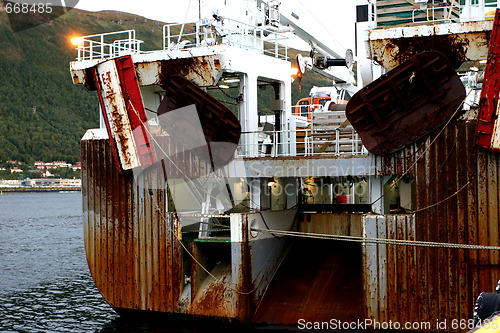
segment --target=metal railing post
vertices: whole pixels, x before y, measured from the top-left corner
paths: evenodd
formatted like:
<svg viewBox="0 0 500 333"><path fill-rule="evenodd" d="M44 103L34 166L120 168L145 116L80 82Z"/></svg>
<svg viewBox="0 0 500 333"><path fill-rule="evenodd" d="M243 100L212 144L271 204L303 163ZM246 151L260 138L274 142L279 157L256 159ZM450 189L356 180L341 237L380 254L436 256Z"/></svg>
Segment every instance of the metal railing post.
<svg viewBox="0 0 500 333"><path fill-rule="evenodd" d="M356 133L353 128L352 132L353 134L352 136L355 140L355 153L358 154L359 150L359 146L358 137L357 133Z"/></svg>
<svg viewBox="0 0 500 333"><path fill-rule="evenodd" d="M195 37L196 43L196 47L200 46L201 41L200 38L200 29L199 22L197 22L196 25L196 33L195 31L196 35Z"/></svg>
<svg viewBox="0 0 500 333"><path fill-rule="evenodd" d="M170 49L171 47L171 30L169 25L168 28L168 44L167 48Z"/></svg>
<svg viewBox="0 0 500 333"><path fill-rule="evenodd" d="M166 27L164 24L162 34L162 40L163 50L165 50L166 43L165 39L166 37L165 35Z"/></svg>
<svg viewBox="0 0 500 333"><path fill-rule="evenodd" d="M130 30L128 33L128 43L129 47L128 47L130 52L134 52L132 45L133 45L132 42L132 33ZM124 47L125 51L127 51L127 49L128 48ZM135 38L134 39L135 41Z"/></svg>
<svg viewBox="0 0 500 333"><path fill-rule="evenodd" d="M273 157L277 157L278 155L279 150L278 133L279 132L275 131L273 133L273 148L271 152L271 156Z"/></svg>
<svg viewBox="0 0 500 333"><path fill-rule="evenodd" d="M335 141L336 153L339 154L340 154L340 145L339 141L340 135L340 130L337 129L336 132L336 143Z"/></svg>
<svg viewBox="0 0 500 333"><path fill-rule="evenodd" d="M101 47L101 51L100 51L101 53L100 54L101 58L104 58L104 35L102 34L100 39Z"/></svg>
<svg viewBox="0 0 500 333"><path fill-rule="evenodd" d="M279 57L278 42L278 36L279 35L275 34L275 57L277 58Z"/></svg>

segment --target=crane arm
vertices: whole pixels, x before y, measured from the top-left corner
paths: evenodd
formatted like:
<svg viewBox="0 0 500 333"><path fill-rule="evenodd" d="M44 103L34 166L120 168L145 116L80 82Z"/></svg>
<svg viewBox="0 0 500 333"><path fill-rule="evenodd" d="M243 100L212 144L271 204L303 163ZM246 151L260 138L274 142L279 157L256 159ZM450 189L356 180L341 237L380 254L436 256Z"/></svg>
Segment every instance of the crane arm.
<svg viewBox="0 0 500 333"><path fill-rule="evenodd" d="M344 48L326 31L325 27L312 18L307 17L307 11L304 6L292 0L280 3L280 23L285 26L288 26L295 35L309 44L312 50L322 55L322 59L315 59L321 61L313 61L315 67L326 72L333 77L336 82L354 83L354 78L353 73L348 69L352 63L352 51ZM340 63L337 61L342 59L347 61L347 66L336 67L326 70L324 69L334 63ZM302 12L306 18L301 19Z"/></svg>

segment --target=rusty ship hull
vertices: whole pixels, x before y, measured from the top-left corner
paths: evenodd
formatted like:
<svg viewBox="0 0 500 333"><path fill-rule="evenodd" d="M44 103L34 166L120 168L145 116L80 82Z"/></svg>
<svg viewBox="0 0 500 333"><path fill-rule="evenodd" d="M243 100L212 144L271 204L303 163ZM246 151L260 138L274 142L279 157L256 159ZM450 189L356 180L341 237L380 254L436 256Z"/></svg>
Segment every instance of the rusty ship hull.
<svg viewBox="0 0 500 333"><path fill-rule="evenodd" d="M164 206L167 196L164 190L148 192L129 175L121 175L116 171L108 139L82 141L82 183L85 245L88 263L96 285L108 303L116 309L130 309L231 319L246 322L296 325L300 318L311 321L348 320L370 318L382 321L403 318L408 321L430 321L434 318L470 318L473 308L473 302L479 291L491 289L500 277L499 257L484 250L438 249L414 247L398 248L394 245L361 244L348 246L341 242L325 246L321 241L295 244L284 263L263 298L238 294L216 283L199 293L206 275L196 264L187 262L178 238L180 226L175 217L156 205ZM469 182L468 186L455 197L432 209L412 215L378 216L373 217L356 214L316 214L311 217L306 213L299 215L299 231L361 236L364 232L393 239L489 245L498 245L498 224L489 223L491 218L498 220L498 182L500 162L496 153L480 151L474 146L476 122L462 121L452 125L411 172L415 179L418 204L424 206L446 199ZM393 156L378 159L376 174L403 173L412 162L414 153L427 145L432 137L428 137ZM238 244L224 244L226 252L235 251L246 254L247 265L242 264L241 280L237 283L246 291L256 287L249 279L251 258L264 245L244 239ZM191 306L183 305L182 290L185 285L184 274L190 270L192 279ZM162 181L162 175L152 174L142 181L147 182ZM193 243L189 249L202 258L199 244ZM462 152L477 158L463 161ZM321 290L323 297L313 296ZM438 168L446 161L446 169ZM434 223L443 219L450 223ZM224 259L231 261L227 253Z"/></svg>
<svg viewBox="0 0 500 333"><path fill-rule="evenodd" d="M440 116L425 107L425 103L436 104L453 88L453 105L438 105L448 111L432 129L426 127L426 118L419 119L420 125L410 131L380 134L392 117L390 113L373 131L379 140L374 144L355 128L360 122L371 128L369 102L364 114L348 120L344 111L336 109L312 113L310 119L299 119L291 109L290 65L286 47L279 43L265 46L279 38L278 26L253 26L250 30L224 17L193 24L195 39L183 35L184 26L164 26L164 49L142 53L132 31L84 37L78 46L79 58L71 64L73 82L98 91L102 111L101 128L89 130L81 140L83 217L86 256L93 279L104 299L120 314L151 312L178 318L222 320L247 325L268 325L319 330L344 329L377 330L387 328L383 323L397 323L402 330L460 332L473 315L475 298L481 290L492 290L500 277L499 227L500 159L497 152L476 146L478 127L477 108L460 109L460 104L481 90L476 81L465 87L454 75L452 84L443 78L441 95L421 93L417 104L432 117ZM447 52L445 61L453 64L471 61L478 65L487 58L492 22L400 25L397 17L394 26L369 29L367 44L370 58L395 71L410 57L425 51L437 40L455 46L457 34L464 52ZM371 86L387 88L381 92L399 108L405 84L377 80ZM259 92L271 88L270 115L259 114ZM338 75L336 88L355 94L358 90ZM226 105L215 100L213 90L232 100ZM393 42L403 38L412 49L394 48ZM415 1L390 10L414 11ZM115 39L104 49L98 44L110 36ZM265 8L270 23L277 6ZM386 11L387 1L379 1L376 10ZM360 67L358 80L366 83L366 74ZM403 81L419 70L411 67ZM122 46L119 34L126 33L126 43ZM432 81L432 70L425 78ZM449 323L444 329L436 324ZM382 52L389 47L392 54Z"/></svg>

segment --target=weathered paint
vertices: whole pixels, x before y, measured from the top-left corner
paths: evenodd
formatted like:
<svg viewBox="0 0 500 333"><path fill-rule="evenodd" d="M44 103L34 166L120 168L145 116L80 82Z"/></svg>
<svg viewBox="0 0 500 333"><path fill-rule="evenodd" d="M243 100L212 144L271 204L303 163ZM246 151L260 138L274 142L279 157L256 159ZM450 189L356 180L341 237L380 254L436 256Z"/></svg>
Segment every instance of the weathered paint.
<svg viewBox="0 0 500 333"><path fill-rule="evenodd" d="M175 239L179 224L169 215L165 215L165 205L166 195L165 191L145 184L159 181L164 176L155 172L145 174L135 181L131 174L120 175L114 165L112 154L108 140L83 140L82 145L82 178L85 183L82 187L84 218L84 235L87 258L90 270L99 290L110 305L118 309L122 308L169 312L175 312L177 304L173 299L178 299L180 278L179 243Z"/></svg>
<svg viewBox="0 0 500 333"><path fill-rule="evenodd" d="M180 58L161 60L150 62L141 62L136 64L136 68L138 75L140 86L155 85L163 85L168 77L175 75L181 75L190 81L202 87L211 86L215 84L220 76L222 67L219 57L212 55L208 56L204 56L184 58Z"/></svg>
<svg viewBox="0 0 500 333"><path fill-rule="evenodd" d="M121 89L126 103L127 113L133 133L134 138L141 167L146 167L156 162L156 155L152 139L149 133L148 124L148 120L145 112L145 108L142 96L133 62L131 56L126 56L115 59L115 62L119 77Z"/></svg>
<svg viewBox="0 0 500 333"><path fill-rule="evenodd" d="M407 267L409 260L407 249L389 245L367 243L362 245L363 267L363 278L366 308L366 317L374 320L388 322L389 320L396 321L400 319L407 320L408 310L408 302L413 301L408 298L408 281L397 273L407 273ZM366 215L362 217L363 231L363 236L369 238L381 238L396 239L400 236L411 237L409 232L414 231L414 215L400 216L395 215L386 217L381 215ZM414 252L410 253L415 261ZM407 260L400 260L402 255Z"/></svg>
<svg viewBox="0 0 500 333"><path fill-rule="evenodd" d="M296 324L299 317L314 320L373 318L379 320L407 321L468 320L472 315L474 300L480 290L492 290L500 276L499 256L496 252L364 244L345 244L341 242L317 240L297 241L276 273L272 268L267 270L273 280L260 295L265 295L260 299L239 295L208 278L204 271L190 259L180 246L179 223L173 215L165 213L167 195L160 185L165 183L162 169L144 174L134 180L131 174L119 174L114 167L109 141L98 133L90 133L82 143L82 182L85 246L90 269L97 286L105 298L113 307L201 315L207 314L256 322ZM299 230L337 234L365 235L402 239L470 244L498 245L499 219L498 213L500 160L495 152L480 152L474 145L476 122L459 121L451 124L433 145L429 146L435 133L390 156L378 157L377 174L403 174L419 156L423 156L409 173L414 177L416 189L416 209L422 208L451 197L435 207L410 215L392 216L372 215L322 214L299 217ZM249 253L263 249L271 249L268 238L252 243L252 232L242 232L252 224L252 218L236 214L239 223L232 223L235 243L221 244L222 261L210 271L231 286L247 291L257 287L256 264L265 262ZM191 251L203 263L208 259L198 247L214 244L192 244ZM229 257L250 260L228 270ZM186 272L191 276L191 285L183 283ZM453 196L468 181L468 187ZM147 188L157 182L157 190Z"/></svg>
<svg viewBox="0 0 500 333"><path fill-rule="evenodd" d="M120 58L109 60L98 65L94 70L94 79L98 87L98 94L104 119L112 142L113 152L121 170L129 170L139 166L145 167L156 162L156 153L149 133L144 106L131 56L126 56Z"/></svg>
<svg viewBox="0 0 500 333"><path fill-rule="evenodd" d="M417 210L445 200L437 206L409 215L396 216L368 215L363 216L364 235L402 239L451 243L489 245L498 246L498 234L499 226L498 205L499 195L498 182L500 163L497 153L480 151L474 146L476 122L460 122L451 123L433 145L429 146L435 134L421 140L399 153L399 159L394 154L386 158L387 164L382 172L397 170L405 172L417 156L423 156L409 173L415 178ZM467 320L472 317L474 301L480 290L493 290L500 275L499 255L497 251L426 248L422 247L366 244L363 248L363 276L366 306L366 317L381 320L401 320L413 322L444 320ZM456 192L469 182L468 186L461 191ZM454 331L448 326L447 331Z"/></svg>
<svg viewBox="0 0 500 333"><path fill-rule="evenodd" d="M497 9L494 22L488 55L488 63L485 69L484 76L483 87L481 91L481 97L479 103L478 125L477 132L477 144L484 148L500 151L500 123L498 120L498 106L500 87L500 74L498 70L500 53L500 11Z"/></svg>
<svg viewBox="0 0 500 333"><path fill-rule="evenodd" d="M301 215L298 221L298 231L309 233L329 234L336 235L351 236L362 237L362 227L361 220L362 214L310 214L306 213L306 214Z"/></svg>
<svg viewBox="0 0 500 333"><path fill-rule="evenodd" d="M485 60L488 50L489 40L492 28L493 21L480 21L478 22L454 23L446 23L438 24L388 28L386 29L375 29L368 31L367 41L369 48L369 57L376 61L388 70L395 68L413 56L424 51L434 50L445 54L452 64L457 68L465 61L474 61Z"/></svg>
<svg viewBox="0 0 500 333"><path fill-rule="evenodd" d="M95 72L96 80L99 86L98 93L103 115L110 138L113 140L113 146L116 158L120 166L123 170L127 170L136 167L140 165L136 151L135 142L133 138L133 130L130 123L127 112L127 107L121 87L117 68L114 60L109 60L96 67Z"/></svg>
<svg viewBox="0 0 500 333"><path fill-rule="evenodd" d="M93 60L80 61L76 61L70 62L70 71L72 78L74 84L81 84L85 86L90 90L95 90L96 88L94 82L93 71L89 71L102 61L101 59L91 59Z"/></svg>
<svg viewBox="0 0 500 333"><path fill-rule="evenodd" d="M418 54L360 90L350 99L346 109L346 116L361 138L367 150L375 154L388 154L407 146L426 134L443 125L457 111L465 97L465 89L457 74L443 54L433 51Z"/></svg>
<svg viewBox="0 0 500 333"><path fill-rule="evenodd" d="M180 222L175 214L166 212L167 198L163 168L149 168L135 175L131 173L119 173L115 165L109 141L103 131L89 131L82 142L82 179L86 184L82 185L85 246L88 264L96 285L106 301L117 310L132 309L235 319L246 322L251 318L251 296L244 293L236 293L235 290L244 292L252 290L253 286L251 270L248 221L245 215L234 215L232 226L235 242L225 243L191 243L188 248L196 259L209 269L214 278L208 275L181 246L182 237ZM203 173L193 167L190 175ZM209 250L209 255L199 249L203 246ZM184 159L192 161L192 157L187 153ZM185 276L190 276L192 282L186 283ZM255 266L266 264L257 261ZM213 246L223 247L213 250ZM210 261L212 266L206 264Z"/></svg>
<svg viewBox="0 0 500 333"><path fill-rule="evenodd" d="M215 84L222 74L223 64L220 55L215 54L194 56L189 53L184 52L186 57L176 57L162 51L158 51L151 54L136 54L131 56L137 75L138 84L141 86L158 85L162 85L165 79L173 75L182 75L187 79L202 87L211 86ZM70 70L74 84L82 84L92 91L96 89L92 73L89 69L103 62L103 60L95 60L74 61L70 63Z"/></svg>

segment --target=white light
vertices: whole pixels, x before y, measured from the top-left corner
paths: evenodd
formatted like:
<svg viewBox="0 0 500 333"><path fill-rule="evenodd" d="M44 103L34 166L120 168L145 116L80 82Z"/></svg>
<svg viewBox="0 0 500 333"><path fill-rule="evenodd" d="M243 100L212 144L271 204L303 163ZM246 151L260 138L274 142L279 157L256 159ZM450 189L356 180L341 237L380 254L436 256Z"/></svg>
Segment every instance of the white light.
<svg viewBox="0 0 500 333"><path fill-rule="evenodd" d="M219 88L225 89L229 89L229 86L225 85L219 85Z"/></svg>
<svg viewBox="0 0 500 333"><path fill-rule="evenodd" d="M71 39L72 44L76 46L80 45L84 43L84 38L82 37L76 37Z"/></svg>
<svg viewBox="0 0 500 333"><path fill-rule="evenodd" d="M241 81L238 79L224 79L224 82L227 83L236 83Z"/></svg>

